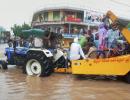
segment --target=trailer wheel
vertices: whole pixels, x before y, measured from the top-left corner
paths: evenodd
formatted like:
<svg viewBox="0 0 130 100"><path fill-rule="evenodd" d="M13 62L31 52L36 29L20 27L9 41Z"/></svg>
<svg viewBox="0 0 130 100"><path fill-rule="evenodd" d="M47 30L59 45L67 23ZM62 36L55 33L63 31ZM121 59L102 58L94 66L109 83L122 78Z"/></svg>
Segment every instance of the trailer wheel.
<svg viewBox="0 0 130 100"><path fill-rule="evenodd" d="M128 73L127 74L125 77L126 82L129 84L130 84L130 72Z"/></svg>
<svg viewBox="0 0 130 100"><path fill-rule="evenodd" d="M117 76L117 80L124 81L125 81L125 76Z"/></svg>
<svg viewBox="0 0 130 100"><path fill-rule="evenodd" d="M7 64L5 61L1 61L0 68L0 69L4 69L4 70L8 69Z"/></svg>
<svg viewBox="0 0 130 100"><path fill-rule="evenodd" d="M53 71L52 64L51 60L44 55L45 54L40 53L36 53L36 54L29 55L27 59L26 68L26 73L29 75L44 76L49 76Z"/></svg>

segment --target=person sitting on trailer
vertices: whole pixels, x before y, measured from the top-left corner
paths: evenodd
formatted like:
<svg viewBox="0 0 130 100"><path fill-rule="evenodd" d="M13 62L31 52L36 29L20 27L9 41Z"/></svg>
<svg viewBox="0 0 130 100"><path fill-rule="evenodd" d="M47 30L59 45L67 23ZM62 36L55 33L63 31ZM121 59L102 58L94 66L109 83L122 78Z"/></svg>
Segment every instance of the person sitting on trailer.
<svg viewBox="0 0 130 100"><path fill-rule="evenodd" d="M119 34L119 29L118 31L116 23L113 23L112 26L112 28L108 30L108 34L107 32L108 36L107 34L108 40L108 48L112 48L116 47L117 41L120 37Z"/></svg>
<svg viewBox="0 0 130 100"><path fill-rule="evenodd" d="M88 41L88 35L86 34L82 34L84 35L81 35L79 39L79 44L81 45L82 49Z"/></svg>
<svg viewBox="0 0 130 100"><path fill-rule="evenodd" d="M94 43L92 42L88 42L90 43L87 43L85 47L83 49L86 57L88 58L89 56L92 52L97 50L97 49Z"/></svg>
<svg viewBox="0 0 130 100"><path fill-rule="evenodd" d="M70 50L70 60L77 60L82 59L86 59L85 55L84 54L80 44L78 42L78 37L77 37L73 39L75 40L74 41L71 45Z"/></svg>

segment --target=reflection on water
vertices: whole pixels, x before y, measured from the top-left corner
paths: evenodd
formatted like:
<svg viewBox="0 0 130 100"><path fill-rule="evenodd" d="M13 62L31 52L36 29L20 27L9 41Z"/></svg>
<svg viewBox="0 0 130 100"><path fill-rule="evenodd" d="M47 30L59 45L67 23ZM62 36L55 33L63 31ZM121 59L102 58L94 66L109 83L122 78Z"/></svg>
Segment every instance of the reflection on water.
<svg viewBox="0 0 130 100"><path fill-rule="evenodd" d="M6 71L0 70L0 100L130 100L130 94L129 96L130 90L130 85L120 81L107 79L107 80L102 78L100 79L89 78L83 79L76 78L76 77L70 74L56 74L56 73L49 77L40 77L28 76L22 73L21 69L15 68L16 67L12 67L8 70Z"/></svg>

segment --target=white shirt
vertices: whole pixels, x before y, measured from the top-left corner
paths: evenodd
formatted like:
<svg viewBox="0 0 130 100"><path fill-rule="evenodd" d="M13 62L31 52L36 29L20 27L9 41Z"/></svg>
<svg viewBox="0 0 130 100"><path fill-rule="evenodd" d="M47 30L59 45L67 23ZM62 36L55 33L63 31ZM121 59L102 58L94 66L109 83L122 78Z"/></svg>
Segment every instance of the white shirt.
<svg viewBox="0 0 130 100"><path fill-rule="evenodd" d="M86 58L84 54L80 45L81 44L76 43L72 43L70 49L70 60L76 60L80 59L80 56L84 58L85 59Z"/></svg>
<svg viewBox="0 0 130 100"><path fill-rule="evenodd" d="M43 46L42 39L36 37L34 40L34 43L35 47L42 47Z"/></svg>

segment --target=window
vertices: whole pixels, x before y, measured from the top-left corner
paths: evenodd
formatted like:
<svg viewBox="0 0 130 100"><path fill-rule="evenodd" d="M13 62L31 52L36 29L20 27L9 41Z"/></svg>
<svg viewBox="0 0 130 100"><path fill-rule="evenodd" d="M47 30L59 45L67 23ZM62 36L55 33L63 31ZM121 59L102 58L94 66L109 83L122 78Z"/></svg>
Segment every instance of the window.
<svg viewBox="0 0 130 100"><path fill-rule="evenodd" d="M40 22L43 21L43 17L42 14L39 14L39 20Z"/></svg>
<svg viewBox="0 0 130 100"><path fill-rule="evenodd" d="M53 20L55 21L59 21L60 19L60 11L54 11L53 14Z"/></svg>
<svg viewBox="0 0 130 100"><path fill-rule="evenodd" d="M79 13L78 11L77 16L77 18L81 18L79 19L83 20L83 13Z"/></svg>
<svg viewBox="0 0 130 100"><path fill-rule="evenodd" d="M44 12L44 21L48 21L48 12Z"/></svg>

